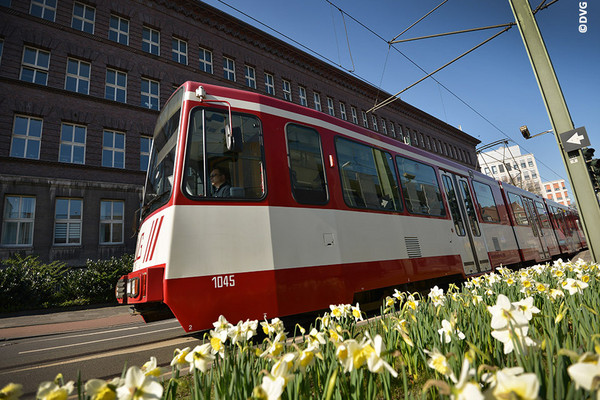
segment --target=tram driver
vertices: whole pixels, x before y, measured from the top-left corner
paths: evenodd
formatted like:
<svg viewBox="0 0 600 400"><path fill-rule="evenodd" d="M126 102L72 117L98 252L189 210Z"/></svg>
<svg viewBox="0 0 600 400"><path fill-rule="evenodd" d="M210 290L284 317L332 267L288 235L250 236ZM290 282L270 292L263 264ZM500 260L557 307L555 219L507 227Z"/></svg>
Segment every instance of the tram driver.
<svg viewBox="0 0 600 400"><path fill-rule="evenodd" d="M211 171L209 176L212 187L212 197L230 197L230 193L231 185L229 182L227 175L227 171L221 167L214 167Z"/></svg>

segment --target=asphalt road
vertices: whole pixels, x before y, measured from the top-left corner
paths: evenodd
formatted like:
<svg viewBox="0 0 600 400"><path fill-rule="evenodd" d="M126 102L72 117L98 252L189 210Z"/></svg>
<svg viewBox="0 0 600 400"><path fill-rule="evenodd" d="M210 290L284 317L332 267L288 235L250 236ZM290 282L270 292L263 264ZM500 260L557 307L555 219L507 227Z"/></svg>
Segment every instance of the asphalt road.
<svg viewBox="0 0 600 400"><path fill-rule="evenodd" d="M59 372L63 374L65 381L76 380L80 372L83 383L92 378L107 379L120 376L125 366L137 365L141 366L153 356L157 357L159 365L168 367L172 359L174 348L193 347L199 340L185 333L175 318L148 324L140 321L100 328L94 327L93 323L84 321L79 328L62 333L53 333L20 337L6 338L0 342L0 388L11 382L22 384L24 395L21 399L34 399L39 384L44 381L52 381Z"/></svg>

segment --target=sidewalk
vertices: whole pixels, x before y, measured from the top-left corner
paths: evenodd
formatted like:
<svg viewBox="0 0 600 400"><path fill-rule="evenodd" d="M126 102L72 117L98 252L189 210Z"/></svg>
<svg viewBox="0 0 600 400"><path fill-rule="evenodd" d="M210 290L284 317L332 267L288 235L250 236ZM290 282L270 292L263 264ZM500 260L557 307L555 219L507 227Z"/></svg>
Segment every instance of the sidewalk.
<svg viewBox="0 0 600 400"><path fill-rule="evenodd" d="M83 329L93 329L133 323L143 322L141 315L132 315L128 304L68 311L42 310L12 314L0 315L0 340L47 335Z"/></svg>

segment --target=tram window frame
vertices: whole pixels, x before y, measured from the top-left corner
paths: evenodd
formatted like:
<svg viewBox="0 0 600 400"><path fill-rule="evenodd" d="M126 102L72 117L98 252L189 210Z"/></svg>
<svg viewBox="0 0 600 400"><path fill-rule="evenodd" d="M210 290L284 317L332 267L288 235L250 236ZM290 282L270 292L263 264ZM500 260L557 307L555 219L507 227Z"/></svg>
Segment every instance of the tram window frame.
<svg viewBox="0 0 600 400"><path fill-rule="evenodd" d="M466 236L466 228L463 217L461 213L455 186L450 176L443 174L442 177L442 183L444 187L449 209L454 225L456 234L459 236Z"/></svg>
<svg viewBox="0 0 600 400"><path fill-rule="evenodd" d="M231 112L233 131L239 133L239 137L243 140L248 133L254 139L242 142L242 151L236 152L227 150L225 139L225 128L229 123L227 109L215 107L206 107L199 105L190 108L187 116L188 122L188 129L186 133L185 154L183 162L183 176L180 189L183 194L188 198L195 201L248 201L252 202L264 200L267 195L267 184L265 163L263 124L259 117L251 113L237 112ZM210 171L218 167L227 178L230 185L229 196L221 196L214 194L210 184ZM212 113L214 117L218 119L220 114L222 119L213 127L216 141L206 140L207 133L206 118L206 113ZM202 141L201 146L196 152L192 152L192 129L202 129L198 138ZM258 143L259 151L249 154L245 152L250 143ZM252 170L255 174L247 174L243 163L257 165L257 169ZM252 119L257 122L248 131L242 127L245 122ZM200 113L199 124L194 124L195 113ZM191 161L194 155L200 155L194 159L195 163ZM220 151L214 151L221 145ZM241 123L236 126L236 119ZM256 133L250 130L257 129Z"/></svg>
<svg viewBox="0 0 600 400"><path fill-rule="evenodd" d="M433 166L402 156L396 156L396 165L400 179L400 184L405 202L407 211L411 214L428 216L432 217L447 218L447 213L442 195L442 191L436 170ZM425 167L424 170L431 171L428 178L423 174L417 175L408 172L404 165L405 161L420 166ZM422 181L426 177L431 187L434 179L437 199L429 197L432 193L431 190L427 190L423 185L428 182ZM438 201L438 205L435 209L439 209L439 213L432 213L425 210L430 210L433 208L429 204L430 200ZM415 187L413 192L413 186L407 186L407 183L414 183L421 185L420 193ZM419 203L419 209L416 209L416 203ZM401 165L399 160L403 160Z"/></svg>
<svg viewBox="0 0 600 400"><path fill-rule="evenodd" d="M494 198L492 189L490 185L477 181L473 180L472 185L479 210L480 217L484 223L501 223L501 219L498 210L496 202ZM486 199L487 203L483 204Z"/></svg>
<svg viewBox="0 0 600 400"><path fill-rule="evenodd" d="M515 193L507 192L507 195L511 211L513 215L515 223L520 226L529 226L530 223L527 212L525 208L526 206L521 196ZM525 218L524 223L522 218L518 218L519 215L517 213L514 206L513 198L517 201L518 205L520 205L522 209L522 213Z"/></svg>
<svg viewBox="0 0 600 400"><path fill-rule="evenodd" d="M393 156L389 152L358 142L338 136L335 139L335 147L342 192L345 203L352 208L375 210L399 213L403 211L401 196L398 186L397 173L394 166ZM340 150L350 150L350 148L344 149L341 146L354 146L351 159ZM360 168L350 170L344 168L353 165ZM355 179L350 179L349 173L354 173Z"/></svg>
<svg viewBox="0 0 600 400"><path fill-rule="evenodd" d="M548 213L544 204L538 200L534 200L535 210L539 221L542 229L549 229L551 228Z"/></svg>
<svg viewBox="0 0 600 400"><path fill-rule="evenodd" d="M327 179L325 169L321 138L319 133L316 129L306 126L294 123L288 123L285 127L288 163L290 175L290 182L292 195L299 204L322 205L329 203L329 197ZM315 178L302 184L298 177L309 177L312 173ZM292 141L292 136L296 136L294 141ZM312 139L312 143L308 142ZM308 135L312 136L310 139Z"/></svg>

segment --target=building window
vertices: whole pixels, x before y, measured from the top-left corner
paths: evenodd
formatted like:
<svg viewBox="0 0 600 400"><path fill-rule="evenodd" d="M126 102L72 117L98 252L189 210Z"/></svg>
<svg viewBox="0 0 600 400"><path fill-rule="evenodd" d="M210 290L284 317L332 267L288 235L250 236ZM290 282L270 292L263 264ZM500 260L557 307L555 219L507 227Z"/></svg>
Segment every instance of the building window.
<svg viewBox="0 0 600 400"><path fill-rule="evenodd" d="M187 42L183 40L176 38L172 38L172 60L179 63L187 65Z"/></svg>
<svg viewBox="0 0 600 400"><path fill-rule="evenodd" d="M84 126L67 123L63 123L61 127L61 139L59 157L59 161L68 163L85 164L86 127Z"/></svg>
<svg viewBox="0 0 600 400"><path fill-rule="evenodd" d="M255 89L257 88L256 81L256 75L255 68L254 68L247 65L245 67L245 77L246 85L251 88Z"/></svg>
<svg viewBox="0 0 600 400"><path fill-rule="evenodd" d="M387 127L385 119L382 118L381 122L382 124L382 131L384 135L385 135L389 134L387 132Z"/></svg>
<svg viewBox="0 0 600 400"><path fill-rule="evenodd" d="M299 94L300 103L302 106L306 106L308 105L307 101L307 97L306 90L304 87L300 86L298 90Z"/></svg>
<svg viewBox="0 0 600 400"><path fill-rule="evenodd" d="M274 77L271 74L265 73L265 89L266 93L271 95L275 95Z"/></svg>
<svg viewBox="0 0 600 400"><path fill-rule="evenodd" d="M77 30L85 32L92 34L94 33L95 15L95 8L75 1L73 8L72 22L71 27Z"/></svg>
<svg viewBox="0 0 600 400"><path fill-rule="evenodd" d="M497 168L496 166L492 166L491 168L492 172L492 174L497 174Z"/></svg>
<svg viewBox="0 0 600 400"><path fill-rule="evenodd" d="M125 134L117 132L105 130L103 133L102 164L103 167L121 168L121 169L125 168Z"/></svg>
<svg viewBox="0 0 600 400"><path fill-rule="evenodd" d="M395 127L393 122L390 122L390 126L391 136L395 138L396 136ZM435 141L434 143L434 149L435 147Z"/></svg>
<svg viewBox="0 0 600 400"><path fill-rule="evenodd" d="M223 62L223 66L224 78L229 80L232 81L236 81L235 68L235 64L234 60L226 57L224 57Z"/></svg>
<svg viewBox="0 0 600 400"><path fill-rule="evenodd" d="M124 201L101 200L100 221L100 244L118 244L123 243L124 209Z"/></svg>
<svg viewBox="0 0 600 400"><path fill-rule="evenodd" d="M31 0L30 13L31 15L45 19L51 21L55 20L57 0Z"/></svg>
<svg viewBox="0 0 600 400"><path fill-rule="evenodd" d="M140 171L147 171L149 162L151 145L152 145L152 137L141 136L140 141Z"/></svg>
<svg viewBox="0 0 600 400"><path fill-rule="evenodd" d="M111 69L107 69L106 78L105 98L111 100L126 103L127 87L127 73Z"/></svg>
<svg viewBox="0 0 600 400"><path fill-rule="evenodd" d="M528 165L530 168L534 167L533 162L532 160L528 160Z"/></svg>
<svg viewBox="0 0 600 400"><path fill-rule="evenodd" d="M320 94L318 93L314 93L314 102L315 110L320 111L322 111L321 101Z"/></svg>
<svg viewBox="0 0 600 400"><path fill-rule="evenodd" d="M10 156L14 157L34 159L39 159L42 129L42 119L16 115L14 122Z"/></svg>
<svg viewBox="0 0 600 400"><path fill-rule="evenodd" d="M36 201L35 197L15 196L6 196L5 200L2 229L2 245L27 246L33 245L33 237L35 214L35 205Z"/></svg>
<svg viewBox="0 0 600 400"><path fill-rule="evenodd" d="M212 56L212 52L203 48L199 48L199 69L204 72L212 74L213 72Z"/></svg>
<svg viewBox="0 0 600 400"><path fill-rule="evenodd" d="M159 96L159 82L153 80L142 78L141 81L141 106L154 110L159 110L159 105L160 101Z"/></svg>
<svg viewBox="0 0 600 400"><path fill-rule="evenodd" d="M65 89L67 90L84 94L89 94L90 78L91 64L77 59L68 58L67 63L67 67L65 83Z"/></svg>
<svg viewBox="0 0 600 400"><path fill-rule="evenodd" d="M76 245L81 243L82 211L82 199L62 198L57 198L56 201L54 234L54 244Z"/></svg>
<svg viewBox="0 0 600 400"><path fill-rule="evenodd" d="M354 124L358 124L358 120L357 111L355 107L351 106L351 111L352 121Z"/></svg>
<svg viewBox="0 0 600 400"><path fill-rule="evenodd" d="M144 26L142 34L142 50L148 53L156 55L160 55L160 32L151 28Z"/></svg>
<svg viewBox="0 0 600 400"><path fill-rule="evenodd" d="M340 102L339 104L340 108L340 113L341 117L343 120L347 120L347 116L345 104Z"/></svg>
<svg viewBox="0 0 600 400"><path fill-rule="evenodd" d="M50 53L46 51L26 46L24 48L21 71L20 78L21 80L43 85L47 85L48 71L49 67Z"/></svg>
<svg viewBox="0 0 600 400"><path fill-rule="evenodd" d="M284 79L282 85L284 100L291 101L292 101L291 83L289 81L285 80Z"/></svg>
<svg viewBox="0 0 600 400"><path fill-rule="evenodd" d="M108 39L121 44L128 45L129 43L129 20L115 15L111 15L110 19L109 32Z"/></svg>
<svg viewBox="0 0 600 400"><path fill-rule="evenodd" d="M367 115L365 111L362 111L362 115L363 125L366 129L367 128L369 127L368 122L368 120Z"/></svg>
<svg viewBox="0 0 600 400"><path fill-rule="evenodd" d="M372 115L372 122L373 130L377 131L378 133L378 126L377 117L374 115Z"/></svg>
<svg viewBox="0 0 600 400"><path fill-rule="evenodd" d="M327 101L328 111L329 115L334 116L335 116L334 102L332 98L328 97L327 96Z"/></svg>

